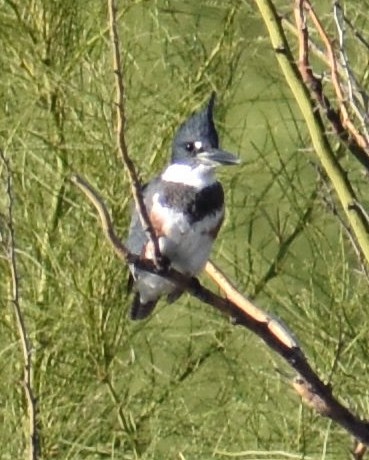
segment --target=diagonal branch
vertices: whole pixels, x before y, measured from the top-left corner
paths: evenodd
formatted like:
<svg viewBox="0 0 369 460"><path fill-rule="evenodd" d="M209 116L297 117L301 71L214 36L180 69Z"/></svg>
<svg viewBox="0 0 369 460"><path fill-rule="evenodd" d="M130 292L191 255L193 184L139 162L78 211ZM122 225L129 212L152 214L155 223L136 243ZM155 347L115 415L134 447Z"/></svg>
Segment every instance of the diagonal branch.
<svg viewBox="0 0 369 460"><path fill-rule="evenodd" d="M137 256L128 252L115 233L110 216L103 201L92 187L78 175L74 175L71 180L82 191L95 207L99 215L104 233L118 256L124 261L135 264L139 268L166 278L204 303L208 304L230 317L233 324L242 326L253 332L284 359L298 374L294 382L294 388L303 398L306 402L321 414L330 418L342 426L357 439L364 443L369 445L369 424L361 420L338 401L333 395L330 386L325 385L311 367L292 333L280 322L260 309L250 301L244 297L215 265L208 263L206 268L207 272L224 291L226 298L222 298L200 284L196 278L190 278L171 268L159 270L151 260L144 260Z"/></svg>
<svg viewBox="0 0 369 460"><path fill-rule="evenodd" d="M6 176L6 188L5 192L8 200L7 215L7 222L9 235L8 252L7 256L11 279L11 291L10 295L12 307L16 322L23 358L23 382L22 382L27 403L28 419L28 426L27 430L28 438L28 456L29 460L38 460L41 455L41 451L38 427L37 422L38 411L36 398L33 391L32 382L32 348L28 334L23 313L20 305L19 278L17 267L16 250L13 210L12 175L9 162L1 148L0 151L0 157L3 163Z"/></svg>

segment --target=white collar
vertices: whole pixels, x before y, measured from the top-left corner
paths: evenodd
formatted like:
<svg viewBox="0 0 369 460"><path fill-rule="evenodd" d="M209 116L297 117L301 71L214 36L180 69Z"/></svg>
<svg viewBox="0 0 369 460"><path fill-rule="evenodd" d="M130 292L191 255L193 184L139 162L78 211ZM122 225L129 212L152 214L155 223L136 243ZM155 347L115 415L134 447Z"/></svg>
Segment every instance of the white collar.
<svg viewBox="0 0 369 460"><path fill-rule="evenodd" d="M168 182L180 183L186 185L194 187L197 189L201 189L213 184L216 181L214 173L215 167L201 164L194 166L186 164L175 163L168 166L161 176L161 179Z"/></svg>

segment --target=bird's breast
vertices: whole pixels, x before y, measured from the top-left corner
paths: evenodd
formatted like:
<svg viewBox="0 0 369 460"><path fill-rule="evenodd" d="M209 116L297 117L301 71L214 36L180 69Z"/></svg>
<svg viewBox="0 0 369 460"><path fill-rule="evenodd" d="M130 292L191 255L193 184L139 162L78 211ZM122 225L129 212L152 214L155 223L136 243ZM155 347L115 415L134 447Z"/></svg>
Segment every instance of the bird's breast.
<svg viewBox="0 0 369 460"><path fill-rule="evenodd" d="M194 223L205 219L215 214L224 208L224 193L221 184L217 181L210 184L199 189L195 187L184 184L166 181L161 181L161 190L155 194L155 199L159 202L162 207L166 207L184 214L189 222Z"/></svg>
<svg viewBox="0 0 369 460"><path fill-rule="evenodd" d="M158 238L161 252L169 258L174 268L189 275L196 275L203 269L209 257L213 243L222 223L224 215L223 193L214 200L214 194L211 199L208 195L211 207L206 199L207 193L200 192L185 199L184 195L176 193L164 195L158 192L153 197L150 217Z"/></svg>

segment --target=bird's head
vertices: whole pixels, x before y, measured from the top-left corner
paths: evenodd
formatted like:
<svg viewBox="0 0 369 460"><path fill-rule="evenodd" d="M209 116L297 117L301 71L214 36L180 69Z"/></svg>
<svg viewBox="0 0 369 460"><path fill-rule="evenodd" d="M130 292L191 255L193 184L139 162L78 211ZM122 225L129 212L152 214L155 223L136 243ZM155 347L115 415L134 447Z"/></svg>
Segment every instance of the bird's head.
<svg viewBox="0 0 369 460"><path fill-rule="evenodd" d="M183 164L196 166L202 164L207 167L211 168L221 165L232 165L239 164L240 160L234 155L219 148L219 140L213 119L213 110L216 94L213 92L207 106L201 111L194 114L180 126L174 138L172 146L172 164Z"/></svg>

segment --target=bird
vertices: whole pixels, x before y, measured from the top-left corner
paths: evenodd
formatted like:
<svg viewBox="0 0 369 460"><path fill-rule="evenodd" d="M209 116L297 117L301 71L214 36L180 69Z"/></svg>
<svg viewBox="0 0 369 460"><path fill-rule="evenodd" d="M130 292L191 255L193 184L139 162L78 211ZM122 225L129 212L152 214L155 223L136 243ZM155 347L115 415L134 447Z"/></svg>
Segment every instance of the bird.
<svg viewBox="0 0 369 460"><path fill-rule="evenodd" d="M157 238L161 255L168 261L171 267L190 277L195 277L203 270L208 260L214 242L223 223L225 210L223 186L215 177L215 169L219 166L237 165L241 162L237 156L219 148L219 139L213 118L213 112L216 95L214 91L206 105L201 111L193 114L179 126L173 139L171 161L161 174L142 187L141 191L150 221ZM130 274L128 284L128 292L134 287L135 293L130 313L131 320L143 320L151 314L160 298L166 295L168 303L172 303L182 295L183 291L164 277L136 268L135 264L129 264ZM142 259L154 259L154 247L143 228L139 214L134 208L125 248Z"/></svg>

